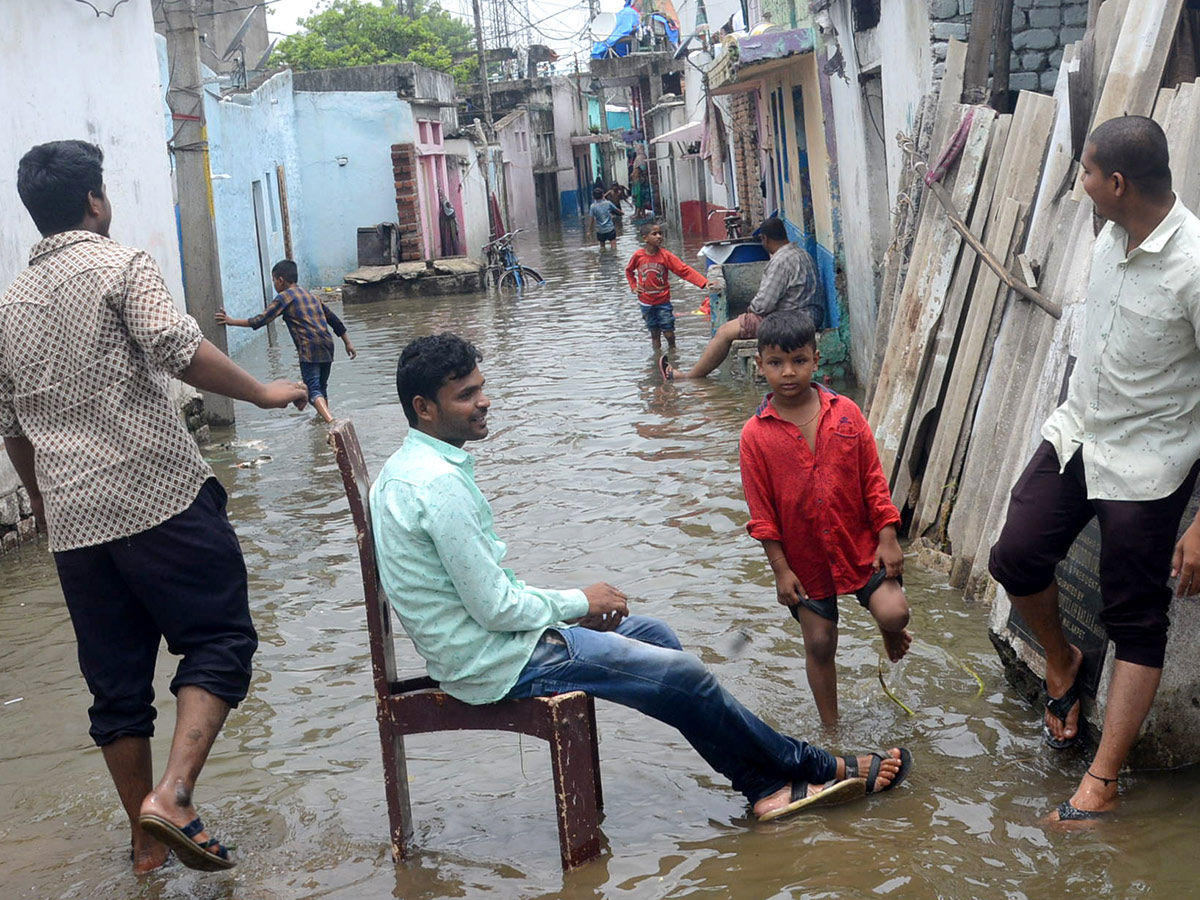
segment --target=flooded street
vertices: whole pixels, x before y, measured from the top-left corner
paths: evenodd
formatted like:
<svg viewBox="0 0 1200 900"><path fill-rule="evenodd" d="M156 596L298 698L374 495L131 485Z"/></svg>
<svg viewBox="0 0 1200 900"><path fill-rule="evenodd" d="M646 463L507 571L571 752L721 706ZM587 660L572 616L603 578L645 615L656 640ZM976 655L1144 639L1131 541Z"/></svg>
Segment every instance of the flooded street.
<svg viewBox="0 0 1200 900"><path fill-rule="evenodd" d="M843 599L839 675L843 724L823 735L804 676L799 628L777 603L763 552L744 532L747 515L737 468L737 433L760 399L761 388L726 376L678 386L661 384L636 302L624 287L623 266L636 244L628 227L615 253L602 254L578 232L517 238L522 261L540 269L549 283L524 297L442 297L345 308L344 317L360 358L338 357L331 380L331 408L355 423L373 475L408 431L394 388L395 359L410 337L452 329L479 345L492 402L490 439L469 447L517 575L534 586L573 587L607 579L631 595L631 610L665 618L744 703L778 728L844 752L902 745L914 751L915 769L904 787L861 803L768 826L754 824L743 801L673 730L613 704L598 703L605 809L603 858L565 875L560 871L548 753L536 739L478 731L407 738L415 826L414 856L401 866L391 860L354 529L324 430L309 412L264 412L239 404L237 429L216 433L205 453L230 494L229 513L245 550L260 646L251 696L232 715L201 778L195 801L215 835L235 846L241 863L230 875L200 875L176 865L139 881L128 873L127 825L100 755L87 738L87 694L53 566L42 545L0 560L0 898L198 898L204 900L495 898L912 898L1179 897L1192 894L1200 870L1193 844L1200 817L1200 772L1125 774L1121 815L1086 832L1045 831L1037 821L1072 792L1086 761L1076 752L1056 754L1042 745L1036 716L1008 688L986 633L986 613L910 558L905 575L915 639L909 658L888 672L888 685L914 716L886 697L877 678L880 638L865 610ZM709 334L696 289L674 287L681 362L694 362ZM275 348L260 340L238 360L260 378L296 377L295 353L282 327ZM161 769L175 713L166 687L175 665L164 651L156 683L162 704L155 751ZM405 675L423 670L406 638L396 648Z"/></svg>

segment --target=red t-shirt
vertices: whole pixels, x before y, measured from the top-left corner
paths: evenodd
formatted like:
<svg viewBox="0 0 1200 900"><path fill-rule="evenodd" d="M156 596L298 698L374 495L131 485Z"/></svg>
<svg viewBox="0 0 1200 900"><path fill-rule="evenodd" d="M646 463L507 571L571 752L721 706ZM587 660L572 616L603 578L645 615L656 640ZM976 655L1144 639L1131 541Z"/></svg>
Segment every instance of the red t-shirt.
<svg viewBox="0 0 1200 900"><path fill-rule="evenodd" d="M902 520L892 500L869 425L855 402L824 387L816 386L821 400L814 454L798 427L780 417L772 405L770 393L741 431L740 462L743 486L751 517L747 530L754 539L781 541L788 564L810 597L821 599L863 588L875 570L874 557L881 529Z"/></svg>
<svg viewBox="0 0 1200 900"><path fill-rule="evenodd" d="M643 248L639 248L633 255L627 265L625 273L631 289L637 292L639 304L655 306L670 302L670 290L667 276L669 272L700 287L704 287L707 282L706 278L671 252L661 248L654 254L650 254Z"/></svg>

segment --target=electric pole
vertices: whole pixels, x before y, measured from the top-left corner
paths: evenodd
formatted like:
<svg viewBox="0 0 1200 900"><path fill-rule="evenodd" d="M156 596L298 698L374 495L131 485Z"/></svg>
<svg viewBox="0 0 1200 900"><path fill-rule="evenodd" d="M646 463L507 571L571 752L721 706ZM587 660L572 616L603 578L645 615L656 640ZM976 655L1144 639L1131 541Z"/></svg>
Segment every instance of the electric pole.
<svg viewBox="0 0 1200 900"><path fill-rule="evenodd" d="M485 136L490 141L492 135L493 117L489 83L486 53L483 38L480 0L472 0L473 11L480 80L485 118Z"/></svg>
<svg viewBox="0 0 1200 900"><path fill-rule="evenodd" d="M175 130L170 147L174 157L179 210L186 309L197 321L205 337L223 352L227 352L225 328L216 324L214 316L223 303L217 242L212 213L212 188L204 106L204 87L199 52L199 41L194 0L163 4L171 78L167 96ZM234 421L233 401L224 396L203 391L205 414L213 425L231 425Z"/></svg>
<svg viewBox="0 0 1200 900"><path fill-rule="evenodd" d="M606 138L609 134L606 109L606 93L602 81L597 77L593 83L598 105L600 134ZM601 175L606 187L612 183L612 170L609 150L611 150L610 143L600 143L599 148L602 170ZM594 21L598 14L598 0L589 0L589 36L590 34L590 23Z"/></svg>

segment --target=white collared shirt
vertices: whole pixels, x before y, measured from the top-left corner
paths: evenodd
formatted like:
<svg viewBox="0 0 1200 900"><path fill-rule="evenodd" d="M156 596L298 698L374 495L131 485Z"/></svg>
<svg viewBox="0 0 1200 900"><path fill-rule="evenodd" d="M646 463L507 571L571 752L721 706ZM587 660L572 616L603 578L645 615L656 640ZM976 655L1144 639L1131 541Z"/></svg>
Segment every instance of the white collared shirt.
<svg viewBox="0 0 1200 900"><path fill-rule="evenodd" d="M1070 380L1067 399L1042 426L1042 436L1054 446L1062 469L1081 446L1089 499L1106 500L1151 500L1168 496L1179 487L1200 455L1200 221L1176 196L1175 206L1139 246L1126 254L1128 232L1111 221L1103 228L1094 245L1081 352Z"/></svg>

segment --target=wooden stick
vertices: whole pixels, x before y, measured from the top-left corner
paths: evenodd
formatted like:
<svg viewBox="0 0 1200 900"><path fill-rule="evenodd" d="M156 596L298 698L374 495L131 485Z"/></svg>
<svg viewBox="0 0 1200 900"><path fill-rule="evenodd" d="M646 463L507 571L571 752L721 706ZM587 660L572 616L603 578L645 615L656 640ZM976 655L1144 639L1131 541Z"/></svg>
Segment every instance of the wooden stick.
<svg viewBox="0 0 1200 900"><path fill-rule="evenodd" d="M986 248L965 223L946 189L938 182L934 182L928 186L941 205L951 224L964 240L1000 278L1006 286L1034 304L1056 319L1061 318L1062 312L1061 306L1027 285L1019 276L1012 272ZM913 164L920 169L927 168L923 162L918 161Z"/></svg>

